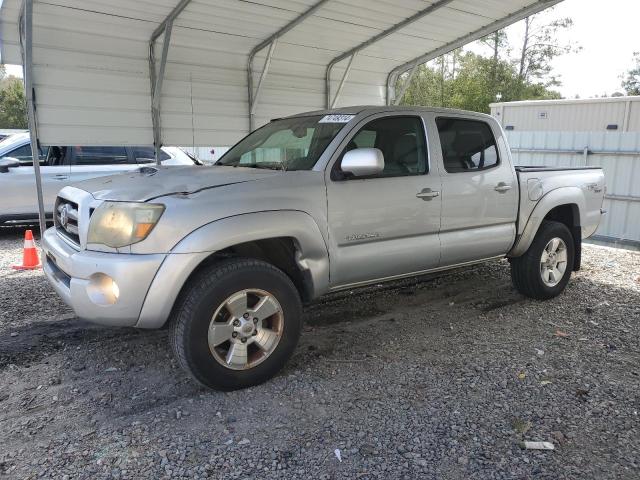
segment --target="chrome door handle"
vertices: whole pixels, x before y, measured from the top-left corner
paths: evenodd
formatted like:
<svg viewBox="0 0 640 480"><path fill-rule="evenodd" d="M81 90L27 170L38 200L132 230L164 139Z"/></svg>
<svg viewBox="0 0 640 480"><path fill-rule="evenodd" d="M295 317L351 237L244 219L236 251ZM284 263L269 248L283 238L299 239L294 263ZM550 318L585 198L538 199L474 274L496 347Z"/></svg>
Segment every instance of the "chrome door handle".
<svg viewBox="0 0 640 480"><path fill-rule="evenodd" d="M506 184L502 182L501 181L494 189L494 190L500 193L504 193L512 189L512 186Z"/></svg>
<svg viewBox="0 0 640 480"><path fill-rule="evenodd" d="M433 191L429 188L425 188L427 189L424 189L420 192L416 194L416 197L422 199L426 201L429 201L436 197L440 195L440 191Z"/></svg>

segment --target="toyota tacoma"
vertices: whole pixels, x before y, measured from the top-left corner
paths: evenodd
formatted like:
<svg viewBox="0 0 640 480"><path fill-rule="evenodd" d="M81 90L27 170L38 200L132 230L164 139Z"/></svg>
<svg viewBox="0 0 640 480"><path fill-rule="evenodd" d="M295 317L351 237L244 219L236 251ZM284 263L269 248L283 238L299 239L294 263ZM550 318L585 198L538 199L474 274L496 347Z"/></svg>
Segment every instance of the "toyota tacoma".
<svg viewBox="0 0 640 480"><path fill-rule="evenodd" d="M502 127L489 115L452 110L408 107L355 107L306 113L274 120L253 132L229 150L215 165L207 167L143 167L136 171L82 182L60 190L54 209L55 225L43 234L44 270L51 284L80 318L103 324L157 329L167 325L175 354L181 366L203 385L225 391L259 384L278 372L293 352L302 328L302 305L330 292L508 257L513 284L520 293L539 301L559 295L580 265L582 240L595 232L603 215L604 175L600 168L515 167Z"/></svg>

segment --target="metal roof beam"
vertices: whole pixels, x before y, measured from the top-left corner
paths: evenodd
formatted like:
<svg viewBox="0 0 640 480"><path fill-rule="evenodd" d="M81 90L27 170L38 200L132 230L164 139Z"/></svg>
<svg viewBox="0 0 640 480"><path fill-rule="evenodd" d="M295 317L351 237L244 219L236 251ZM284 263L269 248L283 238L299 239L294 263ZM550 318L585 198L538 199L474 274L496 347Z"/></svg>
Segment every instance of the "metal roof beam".
<svg viewBox="0 0 640 480"><path fill-rule="evenodd" d="M162 34L165 29L166 25L173 22L186 7L190 2L192 0L181 0L171 11L163 21L159 25L154 31L151 37L150 41L153 42Z"/></svg>
<svg viewBox="0 0 640 480"><path fill-rule="evenodd" d="M455 0L439 0L427 7L406 18L402 21L390 27L358 45L336 57L327 65L325 79L326 108L330 108L332 104L331 95L331 73L334 66L341 61L351 57L351 62L355 54L390 35L399 31L403 28L416 21L453 2ZM347 77L343 77L342 85Z"/></svg>
<svg viewBox="0 0 640 480"><path fill-rule="evenodd" d="M335 95L329 107L334 109L340 96L352 67L353 62L358 52L355 52L350 58L339 85Z"/></svg>
<svg viewBox="0 0 640 480"><path fill-rule="evenodd" d="M523 19L555 5L563 0L541 0L530 6L523 8L512 14L502 19L496 21L490 24L420 56L393 69L389 74L387 78L387 105L396 100L396 105L402 98L395 100L395 84L399 76L419 65L427 62L478 39L483 37ZM402 96L407 91L403 87Z"/></svg>
<svg viewBox="0 0 640 480"><path fill-rule="evenodd" d="M255 113L262 84L266 76L277 40L287 33L317 11L321 7L330 0L319 0L318 2L263 41L253 48L249 54L247 64L248 106L249 104L249 131L254 130ZM269 45L269 50L258 85L257 89L254 93L253 80L253 62L256 55Z"/></svg>
<svg viewBox="0 0 640 480"><path fill-rule="evenodd" d="M161 96L164 77L173 24L174 21L192 0L181 0L158 26L152 34L149 41L148 54L150 84L151 100L151 112L156 165L162 164L160 159L162 142L161 113ZM164 33L163 44L159 68L156 74L155 41Z"/></svg>

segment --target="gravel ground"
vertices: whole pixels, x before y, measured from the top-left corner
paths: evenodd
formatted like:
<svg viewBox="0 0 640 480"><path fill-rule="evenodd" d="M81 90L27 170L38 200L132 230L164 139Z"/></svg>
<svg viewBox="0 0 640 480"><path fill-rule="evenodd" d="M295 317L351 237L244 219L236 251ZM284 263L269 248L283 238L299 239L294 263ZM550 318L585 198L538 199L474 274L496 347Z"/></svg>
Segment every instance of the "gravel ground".
<svg viewBox="0 0 640 480"><path fill-rule="evenodd" d="M195 385L179 370L167 347L167 333L98 327L79 321L53 293L40 272L13 272L8 267L20 257L21 231L5 230L0 232L0 478L274 478L352 479L385 478L640 479L640 253L586 245L582 272L575 274L564 295L546 303L523 298L511 288L506 261L461 270L436 278L420 278L332 296L307 308L304 333L293 359L277 377L261 386L230 393L210 392ZM532 451L521 448L523 440L550 441L556 451Z"/></svg>

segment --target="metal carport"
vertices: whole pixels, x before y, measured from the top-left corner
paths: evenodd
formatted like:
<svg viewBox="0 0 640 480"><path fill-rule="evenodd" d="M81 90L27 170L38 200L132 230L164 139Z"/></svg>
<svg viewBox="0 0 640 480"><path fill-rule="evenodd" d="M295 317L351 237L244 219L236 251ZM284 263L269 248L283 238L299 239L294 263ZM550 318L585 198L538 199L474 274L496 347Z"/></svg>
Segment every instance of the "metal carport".
<svg viewBox="0 0 640 480"><path fill-rule="evenodd" d="M228 145L271 118L319 108L359 104L383 105L398 102L394 87L398 76L429 60L555 4L562 0L93 0L4 0L0 9L0 54L3 63L23 64L33 151L38 143L64 145L129 145L133 144ZM38 163L34 162L40 205L41 229L44 225Z"/></svg>

